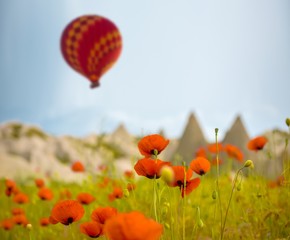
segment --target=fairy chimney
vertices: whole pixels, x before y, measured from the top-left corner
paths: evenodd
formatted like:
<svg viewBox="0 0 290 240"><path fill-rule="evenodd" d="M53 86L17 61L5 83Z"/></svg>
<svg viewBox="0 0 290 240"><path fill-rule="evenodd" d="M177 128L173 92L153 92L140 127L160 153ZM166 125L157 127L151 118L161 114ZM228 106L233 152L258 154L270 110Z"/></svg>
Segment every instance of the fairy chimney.
<svg viewBox="0 0 290 240"><path fill-rule="evenodd" d="M188 163L194 158L196 150L200 147L205 145L208 143L207 142L202 131L198 122L194 114L192 112L189 117L188 121L182 136L177 147L177 149L173 157L174 158L178 157L177 156L181 157L182 161L184 161Z"/></svg>
<svg viewBox="0 0 290 240"><path fill-rule="evenodd" d="M231 144L236 146L242 151L244 155L244 159L245 159L249 158L250 154L249 150L247 148L247 144L250 139L246 129L243 123L240 115L238 115L235 120L231 127L227 132L222 142L224 144Z"/></svg>

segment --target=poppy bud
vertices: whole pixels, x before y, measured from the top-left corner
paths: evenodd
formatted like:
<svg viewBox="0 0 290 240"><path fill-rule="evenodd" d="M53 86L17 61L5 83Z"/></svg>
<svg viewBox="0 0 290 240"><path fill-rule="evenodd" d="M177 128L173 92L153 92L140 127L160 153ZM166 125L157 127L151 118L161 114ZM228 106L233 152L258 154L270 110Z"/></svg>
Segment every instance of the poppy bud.
<svg viewBox="0 0 290 240"><path fill-rule="evenodd" d="M203 228L204 224L202 220L200 218L198 222L198 227Z"/></svg>
<svg viewBox="0 0 290 240"><path fill-rule="evenodd" d="M252 161L251 160L247 160L244 165L245 168L250 167L250 168L254 168L254 165Z"/></svg>
<svg viewBox="0 0 290 240"><path fill-rule="evenodd" d="M165 225L165 228L170 229L170 225L167 223L163 224Z"/></svg>
<svg viewBox="0 0 290 240"><path fill-rule="evenodd" d="M212 198L215 200L217 197L217 191L215 189L212 194Z"/></svg>
<svg viewBox="0 0 290 240"><path fill-rule="evenodd" d="M290 118L286 118L286 122L285 120L287 126L290 127Z"/></svg>
<svg viewBox="0 0 290 240"><path fill-rule="evenodd" d="M28 230L32 230L32 223L31 225L30 223L26 225L26 227Z"/></svg>
<svg viewBox="0 0 290 240"><path fill-rule="evenodd" d="M173 182L174 178L174 173L171 167L167 166L165 166L161 169L160 174L161 172L161 180L162 178L165 183L170 184Z"/></svg>
<svg viewBox="0 0 290 240"><path fill-rule="evenodd" d="M241 189L241 184L240 182L237 186L237 191L240 191Z"/></svg>
<svg viewBox="0 0 290 240"><path fill-rule="evenodd" d="M219 129L217 128L215 128L215 134L217 134Z"/></svg>
<svg viewBox="0 0 290 240"><path fill-rule="evenodd" d="M163 204L167 207L169 208L170 207L170 203L168 202L164 202Z"/></svg>
<svg viewBox="0 0 290 240"><path fill-rule="evenodd" d="M123 189L123 194L125 198L126 196L126 198L130 196L129 190L126 188L127 189Z"/></svg>

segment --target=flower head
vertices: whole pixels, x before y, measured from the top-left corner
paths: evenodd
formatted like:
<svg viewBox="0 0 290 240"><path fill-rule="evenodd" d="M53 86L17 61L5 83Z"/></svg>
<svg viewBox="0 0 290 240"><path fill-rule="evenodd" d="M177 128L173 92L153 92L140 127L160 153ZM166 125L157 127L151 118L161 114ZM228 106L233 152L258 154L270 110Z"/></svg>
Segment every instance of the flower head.
<svg viewBox="0 0 290 240"><path fill-rule="evenodd" d="M268 140L263 136L259 136L255 138L254 138L249 141L247 146L249 150L258 151L263 149Z"/></svg>
<svg viewBox="0 0 290 240"><path fill-rule="evenodd" d="M171 165L170 162L165 162L161 160L157 159L155 160L148 158L144 158L139 160L138 160L134 167L135 170L138 175L148 177L146 178L153 179L154 177L159 178L161 177L160 172L162 168L162 167Z"/></svg>
<svg viewBox="0 0 290 240"><path fill-rule="evenodd" d="M51 218L53 222L54 220L61 223L65 225L68 225L74 222L79 220L83 217L84 213L85 212L83 207L78 201L72 200L64 200L57 203L56 203L51 212Z"/></svg>
<svg viewBox="0 0 290 240"><path fill-rule="evenodd" d="M117 209L112 207L99 207L92 212L91 217L92 220L100 223L103 224L110 218L116 215L117 213Z"/></svg>
<svg viewBox="0 0 290 240"><path fill-rule="evenodd" d="M76 161L76 163L75 161L71 167L74 172L84 172L85 170L84 166L80 161Z"/></svg>
<svg viewBox="0 0 290 240"><path fill-rule="evenodd" d="M50 223L49 218L41 218L39 222L41 226L48 226Z"/></svg>
<svg viewBox="0 0 290 240"><path fill-rule="evenodd" d="M179 187L181 191L182 197L184 197L184 194L187 195L191 193L194 189L198 187L200 183L200 179L198 178L191 179L192 175L192 171L190 168L187 172L184 166L173 166L172 168L174 172L174 176L175 176L173 183L172 182L171 186L174 187L178 186Z"/></svg>
<svg viewBox="0 0 290 240"><path fill-rule="evenodd" d="M85 205L89 204L95 200L95 197L88 193L79 193L77 197L77 199L81 204L85 204Z"/></svg>
<svg viewBox="0 0 290 240"><path fill-rule="evenodd" d="M190 168L196 173L200 175L204 175L206 173L210 170L210 163L206 158L202 157L198 157L194 159L193 159L190 164Z"/></svg>
<svg viewBox="0 0 290 240"><path fill-rule="evenodd" d="M105 235L111 240L156 240L160 238L162 234L163 229L162 225L158 223L151 219L146 218L142 213L136 211L128 213L121 213L111 218L105 223L104 228Z"/></svg>
<svg viewBox="0 0 290 240"><path fill-rule="evenodd" d="M53 198L53 193L50 189L46 188L42 188L38 191L38 195L40 199L45 200L52 200Z"/></svg>
<svg viewBox="0 0 290 240"><path fill-rule="evenodd" d="M5 230L9 230L13 228L14 224L14 223L13 219L5 219L0 222L0 227L1 227Z"/></svg>
<svg viewBox="0 0 290 240"><path fill-rule="evenodd" d="M97 222L86 222L81 224L80 225L80 231L88 236L92 238L96 238L102 235L102 228L103 228L101 224Z"/></svg>
<svg viewBox="0 0 290 240"><path fill-rule="evenodd" d="M157 155L161 153L166 147L169 143L169 140L164 139L161 135L155 134L151 135L149 135L144 137L139 141L138 146L139 150L141 154L142 155L146 157L151 157L151 155Z"/></svg>
<svg viewBox="0 0 290 240"><path fill-rule="evenodd" d="M41 188L45 186L45 183L43 179L38 178L38 179L33 180L35 181L35 185L39 188Z"/></svg>
<svg viewBox="0 0 290 240"><path fill-rule="evenodd" d="M112 193L108 195L109 201L114 201L115 199L119 199L123 197L123 190L121 188L117 187L114 188Z"/></svg>
<svg viewBox="0 0 290 240"><path fill-rule="evenodd" d="M29 199L27 195L23 193L19 193L15 195L13 199L14 202L20 204L28 203L29 201Z"/></svg>
<svg viewBox="0 0 290 240"><path fill-rule="evenodd" d="M240 162L244 161L243 160L243 154L240 149L236 146L229 144L227 144L224 148L229 157L233 158L239 161Z"/></svg>

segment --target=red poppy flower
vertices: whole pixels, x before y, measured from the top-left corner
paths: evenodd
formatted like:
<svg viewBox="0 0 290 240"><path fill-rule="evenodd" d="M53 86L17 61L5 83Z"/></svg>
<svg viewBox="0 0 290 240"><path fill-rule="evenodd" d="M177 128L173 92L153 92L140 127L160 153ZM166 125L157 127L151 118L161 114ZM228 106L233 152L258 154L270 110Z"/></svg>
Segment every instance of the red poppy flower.
<svg viewBox="0 0 290 240"><path fill-rule="evenodd" d="M43 179L35 179L35 183L38 188L41 188L45 186L45 183Z"/></svg>
<svg viewBox="0 0 290 240"><path fill-rule="evenodd" d="M210 153L216 154L217 152L217 144L218 146L218 150L220 153L223 149L223 145L221 143L215 144L217 143L211 143L213 144L209 144L208 143L207 148Z"/></svg>
<svg viewBox="0 0 290 240"><path fill-rule="evenodd" d="M49 218L41 218L40 221L40 225L43 226L48 226L50 223Z"/></svg>
<svg viewBox="0 0 290 240"><path fill-rule="evenodd" d="M100 223L103 224L110 218L116 215L117 213L117 209L112 207L99 207L92 212L91 217L92 220Z"/></svg>
<svg viewBox="0 0 290 240"><path fill-rule="evenodd" d="M81 204L85 204L85 205L89 204L95 200L95 197L88 193L79 193L77 197L77 199Z"/></svg>
<svg viewBox="0 0 290 240"><path fill-rule="evenodd" d="M169 143L169 140L164 139L161 135L155 134L151 135L149 135L144 137L139 141L138 146L139 150L141 154L142 155L146 157L150 157L155 154L157 155L161 153L166 147Z"/></svg>
<svg viewBox="0 0 290 240"><path fill-rule="evenodd" d="M154 177L159 178L160 178L160 171L164 165L170 166L172 164L169 162L165 162L161 160L157 159L156 160L148 158L144 158L139 160L138 160L134 167L135 170L138 175L148 177L146 178L153 179Z"/></svg>
<svg viewBox="0 0 290 240"><path fill-rule="evenodd" d="M17 215L13 216L13 220L15 224L20 225L26 226L29 222L24 214L19 214L21 215Z"/></svg>
<svg viewBox="0 0 290 240"><path fill-rule="evenodd" d="M80 220L83 216L85 211L83 207L78 201L72 200L64 200L57 203L56 203L51 212L51 219L59 222L65 225L68 225L76 221Z"/></svg>
<svg viewBox="0 0 290 240"><path fill-rule="evenodd" d="M142 213L135 211L136 212L125 213L121 213L111 218L105 223L104 228L105 235L111 240L156 240L160 238L162 234L163 229L162 225L158 223L151 219L146 218Z"/></svg>
<svg viewBox="0 0 290 240"><path fill-rule="evenodd" d="M210 163L206 158L202 157L197 157L197 158L192 160L190 164L190 168L196 173L200 175L204 175L206 173L210 170Z"/></svg>
<svg viewBox="0 0 290 240"><path fill-rule="evenodd" d="M84 172L85 170L84 165L79 161L77 161L73 163L72 167L71 167L74 172Z"/></svg>
<svg viewBox="0 0 290 240"><path fill-rule="evenodd" d="M103 228L101 224L97 222L86 222L81 224L80 225L80 231L88 236L92 238L96 238L102 235L102 228Z"/></svg>
<svg viewBox="0 0 290 240"><path fill-rule="evenodd" d="M45 200L49 200L53 199L53 193L50 189L46 188L42 188L38 191L38 195L40 199Z"/></svg>
<svg viewBox="0 0 290 240"><path fill-rule="evenodd" d="M1 227L5 230L9 230L13 228L14 224L14 221L11 219L4 219L6 220L2 220L0 223L0 227Z"/></svg>
<svg viewBox="0 0 290 240"><path fill-rule="evenodd" d="M52 216L49 217L49 222L52 224L57 224L58 222L58 220L57 220Z"/></svg>
<svg viewBox="0 0 290 240"><path fill-rule="evenodd" d="M67 189L63 189L65 190L60 191L60 199L71 199L72 197L72 193Z"/></svg>
<svg viewBox="0 0 290 240"><path fill-rule="evenodd" d="M132 190L136 189L136 184L132 183L128 183L127 186L128 191L134 191Z"/></svg>
<svg viewBox="0 0 290 240"><path fill-rule="evenodd" d="M224 148L229 157L233 158L239 161L240 162L244 161L243 160L243 154L239 148L233 145L229 144L227 144Z"/></svg>
<svg viewBox="0 0 290 240"><path fill-rule="evenodd" d="M130 170L128 170L124 172L124 176L127 178L131 178L130 179L134 178L134 172Z"/></svg>
<svg viewBox="0 0 290 240"><path fill-rule="evenodd" d="M215 166L217 165L217 160L215 157L211 162L212 165ZM219 166L220 165L223 164L223 160L219 158L218 161Z"/></svg>
<svg viewBox="0 0 290 240"><path fill-rule="evenodd" d="M205 157L206 158L207 157L206 150L206 149L202 147L198 149L197 150L195 154L196 157Z"/></svg>
<svg viewBox="0 0 290 240"><path fill-rule="evenodd" d="M13 199L14 202L20 204L28 203L29 201L29 199L27 195L23 193L19 193L15 195Z"/></svg>
<svg viewBox="0 0 290 240"><path fill-rule="evenodd" d="M265 145L268 141L264 136L259 136L255 138L254 138L249 141L247 146L249 150L258 151L263 149Z"/></svg>
<svg viewBox="0 0 290 240"><path fill-rule="evenodd" d="M7 197L11 196L12 193L16 194L18 192L16 184L13 180L8 179L7 178L5 182L6 188L5 193Z"/></svg>
<svg viewBox="0 0 290 240"><path fill-rule="evenodd" d="M114 201L115 199L119 199L123 197L123 190L121 188L117 187L116 186L111 194L110 193L108 197L110 201Z"/></svg>
<svg viewBox="0 0 290 240"><path fill-rule="evenodd" d="M104 188L110 183L111 179L107 177L104 177L103 182L99 183L98 185L100 188Z"/></svg>
<svg viewBox="0 0 290 240"><path fill-rule="evenodd" d="M186 176L185 173L185 167L181 166L173 166L172 168L174 172L174 180L171 186L174 187L178 186L180 188L182 197L184 197L184 194L188 195L189 194L196 188L198 187L200 183L200 179L198 178L191 179L192 175L192 170L190 169L186 172ZM183 181L186 180L186 182Z"/></svg>
<svg viewBox="0 0 290 240"><path fill-rule="evenodd" d="M24 209L20 208L13 208L11 211L12 215L18 215L25 214L25 213Z"/></svg>

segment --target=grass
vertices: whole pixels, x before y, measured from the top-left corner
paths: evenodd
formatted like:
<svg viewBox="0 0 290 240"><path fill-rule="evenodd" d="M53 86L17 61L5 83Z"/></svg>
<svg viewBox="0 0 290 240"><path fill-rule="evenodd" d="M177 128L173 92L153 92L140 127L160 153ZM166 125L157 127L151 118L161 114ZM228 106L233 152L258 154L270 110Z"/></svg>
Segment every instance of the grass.
<svg viewBox="0 0 290 240"><path fill-rule="evenodd" d="M55 196L53 201L44 201L39 199L37 195L38 190L32 181L18 183L19 189L29 195L30 203L20 205L13 202L11 197L5 196L5 185L4 180L1 181L0 190L1 188L0 203L1 208L0 219L5 219L11 217L11 209L19 206L25 210L27 217L32 226L31 230L22 226L16 226L10 230L0 229L0 239L36 239L72 239L72 235L76 239L90 239L85 235L79 232L79 226L81 222L89 221L91 212L99 206L114 206L119 212L140 211L150 218L155 219L154 209L152 205L153 195L152 180L144 178L133 180L138 187L126 197L109 202L108 197L113 188L112 183L103 189L97 186L102 182L103 176L95 176L87 179L81 184L69 184L51 181L47 183L53 191ZM243 179L240 191L234 190L232 202L229 207L228 218L224 233L224 239L286 239L290 233L290 226L289 215L290 210L289 193L287 186L282 186L275 188L268 188L266 180L260 177L249 177ZM161 179L157 179L158 201L158 220L165 228L161 239L182 239L184 234L186 239L205 239L209 238L220 239L220 222L215 216L217 199L212 198L215 179L205 176L200 186L185 198L186 204L182 203L179 188L169 188ZM88 192L97 197L95 201L89 205L84 206L86 212L82 220L73 224L69 228L60 224L52 225L45 227L40 226L39 220L43 217L48 217L53 206L60 197L60 192L67 188L72 194L72 198L76 198L78 192ZM232 187L232 179L223 174L219 180L222 209L226 210ZM115 179L115 183L125 188L128 181L124 178ZM185 224L185 234L183 230L183 220ZM183 206L185 215L183 219ZM104 236L98 239L105 239Z"/></svg>

